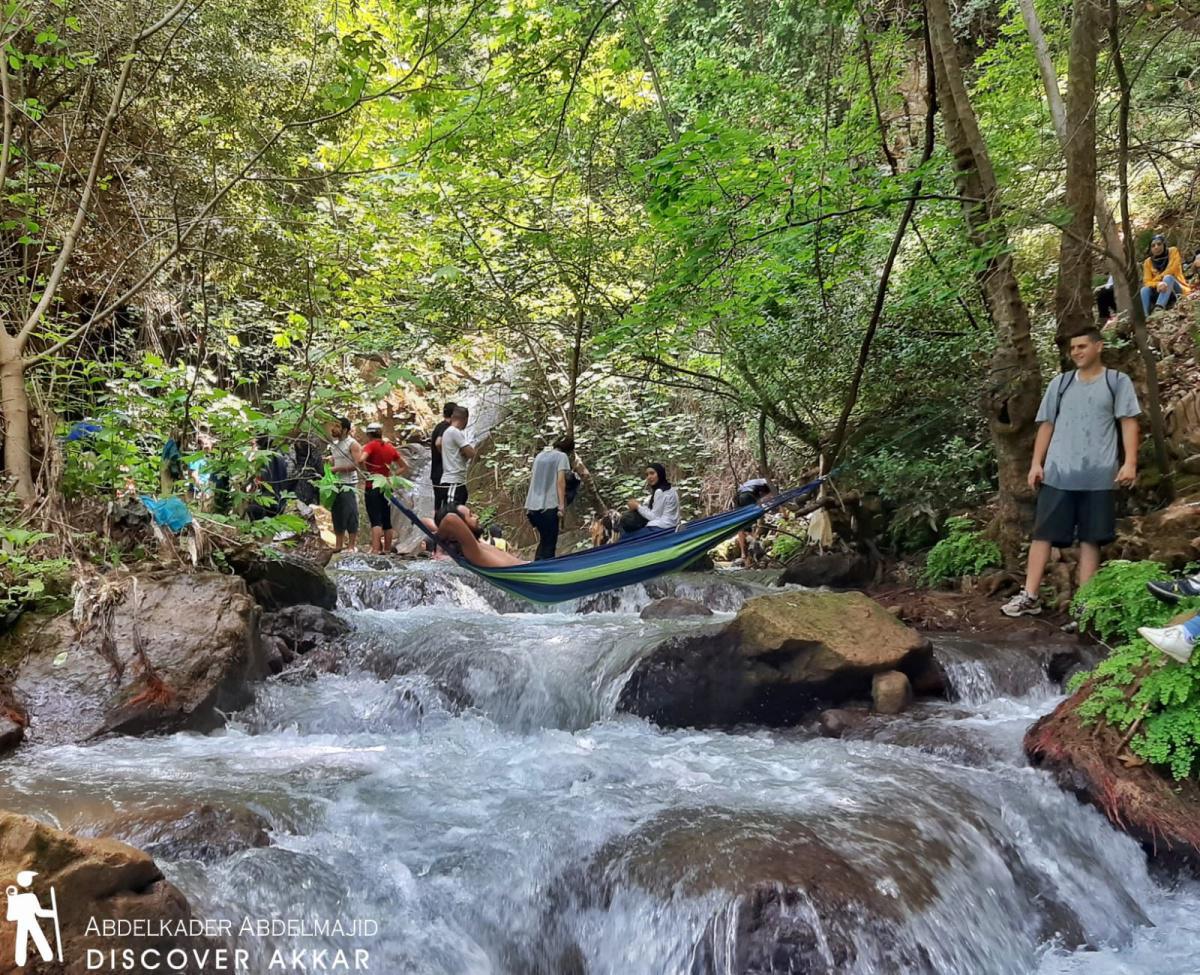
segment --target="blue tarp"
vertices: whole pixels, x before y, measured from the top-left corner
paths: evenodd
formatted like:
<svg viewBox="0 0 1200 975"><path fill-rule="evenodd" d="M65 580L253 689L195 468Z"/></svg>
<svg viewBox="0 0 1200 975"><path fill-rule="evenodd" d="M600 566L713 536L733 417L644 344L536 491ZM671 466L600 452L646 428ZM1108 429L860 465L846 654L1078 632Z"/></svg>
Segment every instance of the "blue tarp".
<svg viewBox="0 0 1200 975"><path fill-rule="evenodd" d="M178 533L192 522L192 517L186 505L180 498L174 497L159 499L144 494L141 498L144 505L151 514L157 524L169 530L174 533Z"/></svg>

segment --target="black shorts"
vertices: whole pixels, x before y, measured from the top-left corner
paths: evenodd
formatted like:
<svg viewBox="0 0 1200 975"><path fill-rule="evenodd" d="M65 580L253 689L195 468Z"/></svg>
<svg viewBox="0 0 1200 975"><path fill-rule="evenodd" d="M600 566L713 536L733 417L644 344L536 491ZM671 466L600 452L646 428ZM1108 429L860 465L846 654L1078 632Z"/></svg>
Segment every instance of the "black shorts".
<svg viewBox="0 0 1200 975"><path fill-rule="evenodd" d="M386 532L392 530L391 518L391 506L387 497L381 489L369 486L364 493L364 504L370 526L381 528Z"/></svg>
<svg viewBox="0 0 1200 975"><path fill-rule="evenodd" d="M336 491L332 502L331 511L334 534L340 534L344 533L357 534L359 526L359 520L357 498L357 491L351 488Z"/></svg>
<svg viewBox="0 0 1200 975"><path fill-rule="evenodd" d="M444 506L448 506L455 509L457 506L467 504L468 496L468 490L465 484L457 485L440 485L446 492L446 496Z"/></svg>
<svg viewBox="0 0 1200 975"><path fill-rule="evenodd" d="M1059 489L1043 484L1038 492L1034 527L1032 536L1035 540L1047 541L1058 548L1070 547L1076 541L1103 545L1115 540L1115 490L1079 491Z"/></svg>
<svg viewBox="0 0 1200 975"><path fill-rule="evenodd" d="M740 491L735 494L734 503L734 508L741 508L757 502L757 499L752 491Z"/></svg>

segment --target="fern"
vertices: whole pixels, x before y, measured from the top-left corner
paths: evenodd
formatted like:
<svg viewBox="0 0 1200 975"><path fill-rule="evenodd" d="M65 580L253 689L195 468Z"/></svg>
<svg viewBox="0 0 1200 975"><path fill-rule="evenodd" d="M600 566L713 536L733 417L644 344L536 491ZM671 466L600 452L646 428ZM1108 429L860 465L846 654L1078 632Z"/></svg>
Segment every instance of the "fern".
<svg viewBox="0 0 1200 975"><path fill-rule="evenodd" d="M1161 626L1191 604L1200 609L1200 600L1192 600L1175 609L1159 601L1145 588L1148 582L1165 577L1168 573L1159 562L1116 560L1107 563L1079 590L1072 602L1072 613L1083 627L1097 632L1104 641L1112 643L1136 639L1138 626Z"/></svg>
<svg viewBox="0 0 1200 975"><path fill-rule="evenodd" d="M1185 667L1167 659L1137 634L1138 626L1162 626L1181 613L1200 610L1200 599L1186 600L1174 607L1161 603L1146 590L1146 582L1166 575L1162 566L1153 562L1114 561L1105 565L1076 595L1071 610L1082 626L1090 627L1116 646L1089 674L1076 675L1070 688L1073 692L1090 680L1090 691L1077 710L1085 725L1101 721L1125 733L1141 722L1129 743L1130 750L1148 762L1168 770L1178 780L1195 772L1200 751L1200 657Z"/></svg>
<svg viewBox="0 0 1200 975"><path fill-rule="evenodd" d="M988 568L999 567L1002 563L1002 555L996 543L983 537L967 517L949 517L945 523L949 534L930 550L922 577L924 584L934 586L965 575L976 575Z"/></svg>

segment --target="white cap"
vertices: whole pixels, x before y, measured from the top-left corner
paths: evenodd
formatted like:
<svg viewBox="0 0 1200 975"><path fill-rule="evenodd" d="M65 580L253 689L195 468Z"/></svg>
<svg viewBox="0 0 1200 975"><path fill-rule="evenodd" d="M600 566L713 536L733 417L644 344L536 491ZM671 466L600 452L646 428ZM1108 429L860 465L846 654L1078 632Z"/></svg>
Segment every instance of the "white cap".
<svg viewBox="0 0 1200 975"><path fill-rule="evenodd" d="M366 432L382 432L383 428L381 423L373 422L368 424L366 428Z"/></svg>

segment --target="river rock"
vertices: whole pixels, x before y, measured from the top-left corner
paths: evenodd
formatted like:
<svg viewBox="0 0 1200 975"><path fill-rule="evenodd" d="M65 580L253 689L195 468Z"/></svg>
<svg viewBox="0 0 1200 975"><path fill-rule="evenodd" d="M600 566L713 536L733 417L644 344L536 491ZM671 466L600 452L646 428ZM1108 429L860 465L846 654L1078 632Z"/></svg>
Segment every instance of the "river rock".
<svg viewBox="0 0 1200 975"><path fill-rule="evenodd" d="M328 610L315 605L299 604L264 614L260 629L264 637L278 639L291 655L284 658L288 663L296 656L304 655L350 632L350 625Z"/></svg>
<svg viewBox="0 0 1200 975"><path fill-rule="evenodd" d="M81 975L86 969L86 949L158 949L164 954L174 948L192 949L200 946L197 940L158 935L127 939L102 937L99 933L87 934L91 918L101 925L105 920L146 921L151 927L188 921L192 915L185 896L164 878L151 856L115 840L80 838L8 811L0 811L0 877L6 885L14 883L18 871L36 871L30 888L45 909L51 905L50 889L54 888L61 935L63 962L44 963L35 952L27 964L18 968L14 958L15 942L10 923L0 927L0 975ZM44 923L51 947L55 947L52 921ZM232 967L206 967L205 971L233 971Z"/></svg>
<svg viewBox="0 0 1200 975"><path fill-rule="evenodd" d="M930 642L861 593L787 592L748 599L733 621L670 637L651 647L636 665L620 696L619 707L668 727L726 726L746 722L781 725L797 723L816 708L869 696L873 674L897 670L910 674L925 672L931 662Z"/></svg>
<svg viewBox="0 0 1200 975"><path fill-rule="evenodd" d="M822 711L818 717L818 731L822 737L833 738L840 738L849 732L860 727L869 720L869 712L863 708L832 708Z"/></svg>
<svg viewBox="0 0 1200 975"><path fill-rule="evenodd" d="M223 859L242 850L270 846L269 830L271 826L264 817L244 807L217 807L207 803L198 804L179 802L166 807L138 809L117 815L110 820L84 831L88 834L107 836L137 847L152 856L171 861L190 859L208 863Z"/></svg>
<svg viewBox="0 0 1200 975"><path fill-rule="evenodd" d="M641 610L640 617L645 620L660 620L685 618L699 616L713 616L713 611L701 603L693 600L671 597L665 597L652 602Z"/></svg>
<svg viewBox="0 0 1200 975"><path fill-rule="evenodd" d="M207 730L223 724L222 714L242 707L252 699L251 683L266 677L269 670L258 633L259 611L241 579L215 573L186 573L173 570L123 578L106 577L104 584L120 588L123 595L114 612L109 660L99 624L78 636L68 613L47 621L26 620L18 629L6 654L20 659L12 687L29 712L28 738L39 743L80 742L108 732L137 733L188 728ZM134 646L133 579L140 597L136 626L153 673L147 674Z"/></svg>
<svg viewBox="0 0 1200 975"><path fill-rule="evenodd" d="M1151 857L1168 864L1200 867L1200 785L1193 778L1174 782L1148 764L1128 766L1119 759L1123 734L1106 724L1084 726L1076 711L1089 692L1086 686L1032 725L1025 737L1024 747L1031 764L1048 770L1062 788L1099 809L1117 827L1141 842Z"/></svg>
<svg viewBox="0 0 1200 975"><path fill-rule="evenodd" d="M24 737L24 725L0 712L0 757L19 746Z"/></svg>
<svg viewBox="0 0 1200 975"><path fill-rule="evenodd" d="M246 582L252 595L265 610L276 610L293 605L310 604L329 610L336 608L338 595L336 585L320 565L308 558L270 548L261 549L249 546L226 553L230 565Z"/></svg>
<svg viewBox="0 0 1200 975"><path fill-rule="evenodd" d="M908 676L898 671L888 671L873 675L871 691L873 709L876 713L890 715L899 714L912 700L912 688Z"/></svg>
<svg viewBox="0 0 1200 975"><path fill-rule="evenodd" d="M807 556L791 562L785 568L777 583L781 586L791 584L811 588L854 588L867 584L873 578L873 564L867 556L859 553L831 553Z"/></svg>

